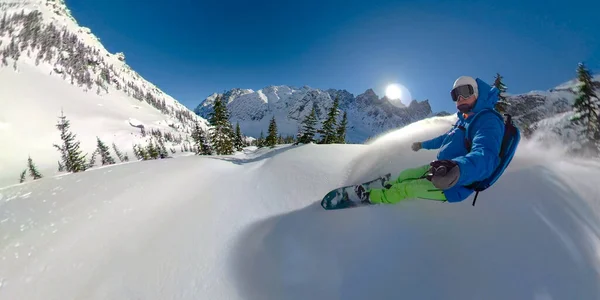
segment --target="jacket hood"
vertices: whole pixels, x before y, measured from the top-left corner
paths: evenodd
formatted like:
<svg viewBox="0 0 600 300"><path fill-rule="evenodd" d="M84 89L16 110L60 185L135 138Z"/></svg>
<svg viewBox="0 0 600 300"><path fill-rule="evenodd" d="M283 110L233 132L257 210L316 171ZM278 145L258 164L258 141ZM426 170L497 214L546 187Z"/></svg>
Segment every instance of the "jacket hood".
<svg viewBox="0 0 600 300"><path fill-rule="evenodd" d="M476 113L484 109L490 108L494 108L499 99L499 90L495 87L491 86L482 80L478 78L476 79L478 86L479 94L472 112Z"/></svg>
<svg viewBox="0 0 600 300"><path fill-rule="evenodd" d="M471 111L473 113L477 113L483 110L483 109L494 108L499 99L499 90L495 87L493 87L477 77L476 81L478 85L478 93L479 91L478 97L475 102L475 104ZM464 119L463 115L460 111L456 113L460 119Z"/></svg>

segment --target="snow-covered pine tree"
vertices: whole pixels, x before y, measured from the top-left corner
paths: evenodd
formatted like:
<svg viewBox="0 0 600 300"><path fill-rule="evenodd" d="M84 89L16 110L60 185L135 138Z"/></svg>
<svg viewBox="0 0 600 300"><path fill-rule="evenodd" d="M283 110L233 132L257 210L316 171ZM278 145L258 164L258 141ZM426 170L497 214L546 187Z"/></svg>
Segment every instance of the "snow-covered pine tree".
<svg viewBox="0 0 600 300"><path fill-rule="evenodd" d="M268 128L268 134L265 140L264 145L267 147L274 148L277 144L278 140L277 127L275 118L274 115L270 121Z"/></svg>
<svg viewBox="0 0 600 300"><path fill-rule="evenodd" d="M142 147L140 144L138 147L138 150L142 160L148 160L152 158L149 152L146 148Z"/></svg>
<svg viewBox="0 0 600 300"><path fill-rule="evenodd" d="M313 105L310 115L309 113L302 122L302 127L298 135L298 143L309 144L307 143L316 142L314 137L317 132L316 126L318 121L316 115L316 111Z"/></svg>
<svg viewBox="0 0 600 300"><path fill-rule="evenodd" d="M506 85L502 82L503 77L498 73L497 72L494 82L494 86L500 91L498 103L497 101L495 108L498 112L502 114L506 113L507 109L510 104L507 100L505 93L507 89Z"/></svg>
<svg viewBox="0 0 600 300"><path fill-rule="evenodd" d="M157 147L159 152L159 156L161 159L169 157L168 151L164 143L164 142L163 138L158 138L157 141Z"/></svg>
<svg viewBox="0 0 600 300"><path fill-rule="evenodd" d="M64 165L62 165L64 164L60 162L62 161L58 161L58 170L59 172L63 172L65 169Z"/></svg>
<svg viewBox="0 0 600 300"><path fill-rule="evenodd" d="M195 154L200 155L201 151L201 143L203 142L202 129L200 126L199 122L196 120L193 127L191 135L193 142L194 140L194 145L193 149Z"/></svg>
<svg viewBox="0 0 600 300"><path fill-rule="evenodd" d="M318 142L321 144L328 144L335 143L337 139L336 127L336 123L337 117L339 113L338 109L339 103L339 99L336 95L334 102L327 115L327 119L323 123L321 130L317 131L321 134L321 140Z"/></svg>
<svg viewBox="0 0 600 300"><path fill-rule="evenodd" d="M96 159L96 155L98 154L98 150L96 149L92 154L89 162L87 168L91 168L94 167Z"/></svg>
<svg viewBox="0 0 600 300"><path fill-rule="evenodd" d="M124 156L117 147L115 143L113 141L112 146L112 147L120 161L121 162L127 161L125 160L126 154Z"/></svg>
<svg viewBox="0 0 600 300"><path fill-rule="evenodd" d="M26 168L25 171L24 169L20 175L20 178L19 183L23 183L24 182L26 178L25 178L27 170Z"/></svg>
<svg viewBox="0 0 600 300"><path fill-rule="evenodd" d="M110 153L109 150L108 146L106 146L97 136L97 149L96 151L100 154L101 158L101 161L102 165L108 165L115 164L115 162Z"/></svg>
<svg viewBox="0 0 600 300"><path fill-rule="evenodd" d="M348 120L347 119L347 114L345 110L343 114L342 120L338 126L336 130L337 136L336 135L337 141L337 143L345 144L346 142L346 133Z"/></svg>
<svg viewBox="0 0 600 300"><path fill-rule="evenodd" d="M295 143L295 139L293 135L287 135L284 139L284 143L287 144L291 144Z"/></svg>
<svg viewBox="0 0 600 300"><path fill-rule="evenodd" d="M210 139L216 154L219 155L226 155L233 154L234 148L234 139L235 135L231 124L229 121L229 114L227 110L226 103L224 103L221 94L215 99L214 110L210 115L209 121L212 127L210 129Z"/></svg>
<svg viewBox="0 0 600 300"><path fill-rule="evenodd" d="M578 94L573 105L574 115L571 121L575 124L581 126L581 133L583 150L597 154L600 150L600 100L597 95L591 73L583 63L579 63L577 70L579 84L578 85Z"/></svg>
<svg viewBox="0 0 600 300"><path fill-rule="evenodd" d="M52 145L59 150L66 171L71 172L79 172L87 170L86 158L87 154L84 155L80 149L80 142L75 140L76 139L76 135L69 131L70 125L70 121L66 119L62 110L61 111L61 116L59 117L59 121L56 126L61 133L60 137L63 142L60 146L56 144Z"/></svg>
<svg viewBox="0 0 600 300"><path fill-rule="evenodd" d="M259 137L257 140L257 147L260 148L264 147L265 146L265 142L264 133L262 130Z"/></svg>
<svg viewBox="0 0 600 300"><path fill-rule="evenodd" d="M203 155L212 155L213 153L213 149L208 140L208 137L206 133L203 129L200 129L200 138L201 136L200 145L200 154Z"/></svg>
<svg viewBox="0 0 600 300"><path fill-rule="evenodd" d="M153 159L158 159L160 155L159 149L155 146L152 137L146 147L146 152L147 152L149 157Z"/></svg>
<svg viewBox="0 0 600 300"><path fill-rule="evenodd" d="M31 177L35 180L39 179L43 177L39 171L38 171L36 166L33 162L30 156L28 158L28 166L29 172Z"/></svg>
<svg viewBox="0 0 600 300"><path fill-rule="evenodd" d="M245 143L244 142L243 135L242 135L240 127L239 122L236 123L235 136L235 140L234 145L237 151L242 151Z"/></svg>
<svg viewBox="0 0 600 300"><path fill-rule="evenodd" d="M139 160L143 159L143 157L140 152L139 147L137 144L134 144L133 147L134 156Z"/></svg>

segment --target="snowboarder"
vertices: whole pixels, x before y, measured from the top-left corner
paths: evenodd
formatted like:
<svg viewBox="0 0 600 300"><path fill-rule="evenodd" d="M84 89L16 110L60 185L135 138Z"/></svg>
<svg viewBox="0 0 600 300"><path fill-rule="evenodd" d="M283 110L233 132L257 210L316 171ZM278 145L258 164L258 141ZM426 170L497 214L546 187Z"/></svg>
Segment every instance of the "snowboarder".
<svg viewBox="0 0 600 300"><path fill-rule="evenodd" d="M426 165L402 171L396 179L384 183L385 188L366 189L361 185L356 186L355 191L362 201L367 201L374 204L393 204L406 199L423 199L454 202L461 202L474 192L482 190L477 184L484 181L483 189L494 183L500 176L511 160L519 140L519 133L510 120L505 125L503 118L494 108L498 100L499 90L478 79L467 76L461 76L455 81L450 94L457 107L458 122L449 131L433 139L412 144L412 151L423 149L440 149L436 160Z"/></svg>

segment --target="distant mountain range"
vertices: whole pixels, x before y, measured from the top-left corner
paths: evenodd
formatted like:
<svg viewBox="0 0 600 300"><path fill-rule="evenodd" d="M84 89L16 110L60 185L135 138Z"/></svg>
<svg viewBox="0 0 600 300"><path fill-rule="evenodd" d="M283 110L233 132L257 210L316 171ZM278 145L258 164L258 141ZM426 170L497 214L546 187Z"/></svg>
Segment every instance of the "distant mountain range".
<svg viewBox="0 0 600 300"><path fill-rule="evenodd" d="M269 121L274 115L277 122L279 131L283 135L295 135L304 117L315 107L320 123L326 118L327 109L332 106L334 97L338 96L340 100L340 110L348 112L348 122L347 140L351 143L361 143L372 137L389 130L395 129L428 117L451 115L445 111L434 113L428 101L412 101L409 106L397 107L391 104L386 97L381 98L371 89L356 96L344 90L331 89L323 90L306 87L298 88L282 85L284 86L270 86L257 91L236 88L221 94L214 93L199 104L193 111L203 118L208 118L217 95L223 96L231 115L231 123L239 122L242 131L247 135L258 137L262 131L266 133ZM506 94L510 105L507 110L527 137L540 142L563 145L568 152L579 150L581 139L575 127L569 120L573 115L572 108L576 95L577 80L573 79L546 91L533 91L522 94ZM600 76L594 76L598 88L600 88Z"/></svg>
<svg viewBox="0 0 600 300"><path fill-rule="evenodd" d="M335 97L339 97L339 109L347 113L348 120L347 141L351 143L360 143L380 133L407 125L411 123L434 115L428 100L420 101L413 101L407 106L397 107L391 104L386 97L380 98L371 88L356 96L344 90L331 89L325 90L317 89L306 86L300 88L283 85L281 86L271 86L255 91L248 89L233 89L221 94L214 93L199 104L193 112L206 119L213 110L214 102L219 94L226 102L231 115L230 121L234 124L239 122L242 132L246 135L258 137L262 131L266 134L270 119L274 116L276 120L279 133L284 136L296 134L303 119L314 108L321 123L327 116L327 111L333 104ZM445 111L435 115L448 115Z"/></svg>

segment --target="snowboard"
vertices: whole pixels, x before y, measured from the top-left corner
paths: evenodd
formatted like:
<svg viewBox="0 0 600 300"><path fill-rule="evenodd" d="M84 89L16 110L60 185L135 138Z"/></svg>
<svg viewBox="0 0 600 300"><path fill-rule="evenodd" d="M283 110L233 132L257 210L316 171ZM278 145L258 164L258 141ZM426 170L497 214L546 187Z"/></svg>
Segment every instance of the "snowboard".
<svg viewBox="0 0 600 300"><path fill-rule="evenodd" d="M367 201L361 201L355 191L355 187L362 185L365 189L374 188L383 188L385 182L390 180L391 174L387 174L361 184L355 185L350 185L334 189L325 195L321 202L321 206L326 210L333 210L374 205Z"/></svg>

